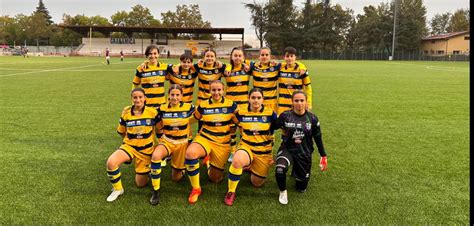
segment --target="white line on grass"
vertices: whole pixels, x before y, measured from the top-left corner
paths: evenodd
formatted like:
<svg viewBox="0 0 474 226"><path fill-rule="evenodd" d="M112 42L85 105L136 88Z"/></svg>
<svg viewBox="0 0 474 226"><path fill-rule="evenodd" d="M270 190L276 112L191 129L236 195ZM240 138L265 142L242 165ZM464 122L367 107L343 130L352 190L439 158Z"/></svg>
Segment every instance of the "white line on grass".
<svg viewBox="0 0 474 226"><path fill-rule="evenodd" d="M465 72L469 72L469 67L468 69L455 67L440 66L436 66L423 64L417 64L403 63L389 62L386 64L402 65L419 66L425 67L427 69L444 71L448 71Z"/></svg>
<svg viewBox="0 0 474 226"><path fill-rule="evenodd" d="M74 67L64 68L51 69L43 70L38 70L26 72L12 73L13 74L0 75L0 77L8 77L16 75L21 75L39 73L48 72L67 71L70 69L77 69L91 67L104 66L104 64L93 64L91 65L87 65ZM138 63L143 61L127 61L129 62L124 62L120 64L133 63ZM110 70L101 70L104 71L112 71Z"/></svg>

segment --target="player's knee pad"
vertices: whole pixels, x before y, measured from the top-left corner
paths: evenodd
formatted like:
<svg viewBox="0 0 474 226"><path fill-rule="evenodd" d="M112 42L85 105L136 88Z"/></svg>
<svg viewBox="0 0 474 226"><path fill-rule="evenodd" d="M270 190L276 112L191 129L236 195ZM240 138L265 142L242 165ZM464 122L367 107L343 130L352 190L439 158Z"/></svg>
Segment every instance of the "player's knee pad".
<svg viewBox="0 0 474 226"><path fill-rule="evenodd" d="M284 166L281 166L277 165L275 171L275 176L278 178L286 178L286 174L288 170L288 168Z"/></svg>

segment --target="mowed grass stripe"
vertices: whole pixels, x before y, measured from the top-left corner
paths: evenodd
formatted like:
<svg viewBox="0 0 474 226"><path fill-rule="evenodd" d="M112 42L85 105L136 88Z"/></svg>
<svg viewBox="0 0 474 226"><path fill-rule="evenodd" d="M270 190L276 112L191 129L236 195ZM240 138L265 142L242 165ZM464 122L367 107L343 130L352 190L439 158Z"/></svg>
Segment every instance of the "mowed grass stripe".
<svg viewBox="0 0 474 226"><path fill-rule="evenodd" d="M314 153L312 176L308 191L303 194L295 193L293 180L289 179L289 206L281 206L278 202L278 193L273 170L269 173L267 184L261 190L250 186L248 174L244 174L237 190L237 198L234 207L226 207L222 201L227 188L227 181L217 184L208 183L205 169L201 171L202 196L196 205L190 206L187 202L190 185L186 178L178 183L171 182L169 166L162 173L162 201L158 207L148 205L152 187L135 188L133 178L133 165L124 165L122 169L125 195L114 203L107 203L105 199L111 188L105 173L105 160L122 143L115 130L122 108L130 104L129 95L135 68L140 59L124 59L135 63L125 64L112 57L112 65L100 65L104 58L37 58L1 57L1 62L8 61L15 65L21 64L22 69L47 70L88 65L97 60L97 71L59 71L44 73L40 77L33 74L4 77L0 79L2 113L0 117L0 144L3 148L0 154L4 161L0 168L7 175L0 180L3 191L0 195L0 224L51 223L116 223L145 224L150 222L167 224L186 223L324 224L467 224L469 215L469 65L465 63L439 62L397 62L410 65L396 65L383 61L303 61L309 69L312 77L314 110L320 119L325 143L329 157L329 170L322 174L318 168L319 157ZM431 70L430 67L457 68L464 71ZM280 142L280 135L278 131L275 150ZM177 59L171 59L164 62L177 63Z"/></svg>

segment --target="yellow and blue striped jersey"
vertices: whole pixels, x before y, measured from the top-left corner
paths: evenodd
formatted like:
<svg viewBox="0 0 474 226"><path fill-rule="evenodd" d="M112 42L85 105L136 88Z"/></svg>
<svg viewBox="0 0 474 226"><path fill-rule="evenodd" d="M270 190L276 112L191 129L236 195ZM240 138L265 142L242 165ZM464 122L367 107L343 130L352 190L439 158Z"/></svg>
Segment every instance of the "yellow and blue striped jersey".
<svg viewBox="0 0 474 226"><path fill-rule="evenodd" d="M194 64L193 66L196 71L198 75L198 85L199 89L198 96L198 101L206 100L210 98L211 97L210 92L210 82L214 80L220 80L225 69L226 65L224 64L219 68L215 62L211 67L205 65L204 63L200 63L198 64Z"/></svg>
<svg viewBox="0 0 474 226"><path fill-rule="evenodd" d="M158 120L159 120L157 110L152 107L145 106L140 116L135 115L133 112L134 106L127 106L123 111L117 128L117 132L123 136L124 134L123 143L127 144L139 151L152 147L153 145L155 135L154 131L156 131Z"/></svg>
<svg viewBox="0 0 474 226"><path fill-rule="evenodd" d="M180 85L183 89L183 94L182 101L186 103L191 103L193 100L194 86L197 75L197 74L194 68L188 69L190 70L183 70L181 66L179 69L179 73L175 75L175 74L171 73L169 77L171 85L172 84L176 84Z"/></svg>
<svg viewBox="0 0 474 226"><path fill-rule="evenodd" d="M190 125L190 120L194 113L195 109L194 105L190 103L185 103L181 102L178 106L174 106L174 107L169 104L163 104L159 107L158 114L158 118L160 119L159 126L162 130L163 134L167 137L174 140L178 140L185 139L186 141L190 138L189 136L191 128Z"/></svg>
<svg viewBox="0 0 474 226"><path fill-rule="evenodd" d="M289 67L286 62L282 62L280 70L279 75L279 87L278 108L278 112L280 115L283 111L291 109L292 103L291 96L295 90L304 90L307 96L307 102L309 107L311 108L312 101L312 97L311 80L309 74L305 65L297 61L293 67ZM304 70L307 72L301 75L300 74L300 70Z"/></svg>
<svg viewBox="0 0 474 226"><path fill-rule="evenodd" d="M276 124L277 116L273 109L263 106L261 110L257 112L250 111L248 104L247 107L241 108L239 110L236 114L236 117L239 122L239 124L241 135L241 142L251 147L251 151L258 152L271 153L273 146L273 134Z"/></svg>
<svg viewBox="0 0 474 226"><path fill-rule="evenodd" d="M230 127L232 123L238 124L235 114L237 106L232 100L222 97L223 98L219 101L214 102L211 98L200 102L199 106L195 112L194 117L200 122L201 126L199 131L199 135L211 141L216 142L222 144L230 144L231 140Z"/></svg>
<svg viewBox="0 0 474 226"><path fill-rule="evenodd" d="M281 64L274 65L268 64L269 65L264 65L259 62L250 62L250 69L253 80L253 87L262 89L264 96L264 103L266 103L265 101L277 99L277 94L278 80L279 72Z"/></svg>
<svg viewBox="0 0 474 226"><path fill-rule="evenodd" d="M166 102L165 93L165 85L166 75L172 72L172 64L167 64L158 62L158 65L148 65L148 68L144 69L140 66L137 67L135 77L134 75L133 84L135 86L140 86L144 89L146 98L146 105L156 107Z"/></svg>
<svg viewBox="0 0 474 226"><path fill-rule="evenodd" d="M244 106L248 104L249 79L250 77L244 69L244 67L242 64L236 67L235 68L231 64L227 65L226 70L230 72L229 76L224 76L226 81L226 98L233 100L237 104L239 108Z"/></svg>

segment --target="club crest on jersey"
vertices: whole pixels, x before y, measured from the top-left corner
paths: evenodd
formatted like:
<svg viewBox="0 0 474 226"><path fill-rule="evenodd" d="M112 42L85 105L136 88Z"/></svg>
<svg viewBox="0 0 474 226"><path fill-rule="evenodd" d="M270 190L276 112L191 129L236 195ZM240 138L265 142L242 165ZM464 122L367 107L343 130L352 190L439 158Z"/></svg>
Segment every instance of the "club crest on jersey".
<svg viewBox="0 0 474 226"><path fill-rule="evenodd" d="M219 71L220 70L216 69L215 68L214 73L218 74L216 73L219 73Z"/></svg>
<svg viewBox="0 0 474 226"><path fill-rule="evenodd" d="M151 124L151 120L149 119L146 120L146 125L150 125Z"/></svg>
<svg viewBox="0 0 474 226"><path fill-rule="evenodd" d="M262 121L266 122L267 120L267 116L262 116Z"/></svg>
<svg viewBox="0 0 474 226"><path fill-rule="evenodd" d="M306 123L306 128L307 130L311 130L311 123Z"/></svg>
<svg viewBox="0 0 474 226"><path fill-rule="evenodd" d="M227 113L227 108L223 108L222 111L224 114Z"/></svg>
<svg viewBox="0 0 474 226"><path fill-rule="evenodd" d="M186 112L182 112L182 117L186 117L187 115L187 113Z"/></svg>

